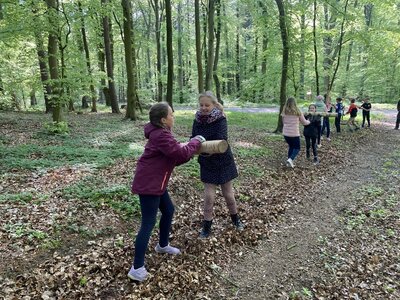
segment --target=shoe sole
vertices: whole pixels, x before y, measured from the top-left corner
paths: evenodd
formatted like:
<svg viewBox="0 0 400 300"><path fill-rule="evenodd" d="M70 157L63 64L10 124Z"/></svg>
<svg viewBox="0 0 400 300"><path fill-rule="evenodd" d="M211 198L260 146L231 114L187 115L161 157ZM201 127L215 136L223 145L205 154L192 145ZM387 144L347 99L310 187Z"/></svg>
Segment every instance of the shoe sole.
<svg viewBox="0 0 400 300"><path fill-rule="evenodd" d="M145 278L141 279L137 278L130 274L126 275L129 276L127 277L134 281L142 282L147 279L147 275Z"/></svg>

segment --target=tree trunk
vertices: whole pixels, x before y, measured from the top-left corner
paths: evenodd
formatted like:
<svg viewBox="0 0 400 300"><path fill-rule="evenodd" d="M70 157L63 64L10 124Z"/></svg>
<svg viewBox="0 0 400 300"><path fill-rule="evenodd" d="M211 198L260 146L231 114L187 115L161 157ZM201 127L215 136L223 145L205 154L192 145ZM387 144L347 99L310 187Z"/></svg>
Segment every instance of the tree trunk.
<svg viewBox="0 0 400 300"><path fill-rule="evenodd" d="M111 103L112 113L120 113L116 91L114 79L114 75L113 64L114 66L112 51L111 47L110 30L110 21L108 16L103 16L102 23L103 21L103 31L104 41L105 53L106 65L108 80L108 94L110 98ZM101 0L104 7L108 2L108 0Z"/></svg>
<svg viewBox="0 0 400 300"><path fill-rule="evenodd" d="M305 21L305 15L304 11L301 15L300 20L300 28L301 32L300 37L300 57L299 78L299 98L303 100L305 99L305 49L306 45L305 40L305 32L306 28ZM302 2L304 6L305 5L303 0Z"/></svg>
<svg viewBox="0 0 400 300"><path fill-rule="evenodd" d="M204 91L203 72L202 57L201 38L200 17L200 13L199 0L195 0L195 21L196 51L197 72L198 74L198 92L201 93Z"/></svg>
<svg viewBox="0 0 400 300"><path fill-rule="evenodd" d="M171 107L172 109L173 105L172 101L173 95L173 79L174 75L173 70L173 56L172 33L172 24L171 5L171 1L169 0L165 0L166 18L166 33L167 37L166 39L167 57L168 63L167 80L167 84L166 101Z"/></svg>
<svg viewBox="0 0 400 300"><path fill-rule="evenodd" d="M221 86L217 71L218 67L219 57L220 48L221 32L221 5L220 0L215 0L216 11L217 15L217 28L215 34L216 41L215 54L213 69L213 76L215 84L216 97L221 104L223 104L223 101L221 95Z"/></svg>
<svg viewBox="0 0 400 300"><path fill-rule="evenodd" d="M316 95L320 95L319 82L318 61L317 41L316 38L316 24L317 8L317 4L316 0L314 0L313 11L313 35L314 55L314 67L316 78L315 77L316 83Z"/></svg>
<svg viewBox="0 0 400 300"><path fill-rule="evenodd" d="M95 89L93 82L91 65L90 60L90 56L87 39L85 25L84 19L81 2L79 0L78 5L79 11L81 15L81 30L84 53L85 52L86 63L89 79L90 77L90 87L91 97L92 107L91 112L97 112L97 101Z"/></svg>
<svg viewBox="0 0 400 300"><path fill-rule="evenodd" d="M364 94L365 83L367 79L368 65L368 60L369 62L368 55L368 46L365 46L365 49L363 49L363 61L362 68L363 72L362 73L359 95L361 98ZM372 24L372 14L374 5L372 4L368 4L364 5L364 14L367 31L367 33L369 28ZM368 32L366 38L369 39L369 37ZM370 43L368 41L367 45Z"/></svg>
<svg viewBox="0 0 400 300"><path fill-rule="evenodd" d="M47 61L46 50L45 52L44 46L43 37L37 26L33 26L36 46L36 52L38 57L38 61L40 73L41 82L43 87L43 91L45 103L45 112L48 113L52 111L52 107L50 103L49 96L52 92L51 87L48 81L49 79L48 69L46 61ZM34 17L34 22L37 22L37 16L38 10L32 2L32 12Z"/></svg>
<svg viewBox="0 0 400 300"><path fill-rule="evenodd" d="M236 12L236 17L237 22L236 31L236 73L235 77L236 81L236 91L238 97L240 94L241 87L240 68L240 25L239 10L239 6L238 8L239 3L237 3Z"/></svg>
<svg viewBox="0 0 400 300"><path fill-rule="evenodd" d="M123 8L124 22L123 20L124 40L125 58L127 81L127 104L126 113L125 117L132 120L137 121L136 110L137 96L135 79L136 79L135 71L134 67L135 65L133 56L135 52L134 45L133 32L132 9L130 0L122 0L121 4Z"/></svg>
<svg viewBox="0 0 400 300"><path fill-rule="evenodd" d="M99 43L98 48L97 54L98 60L98 67L100 71L104 74L106 73L105 68L105 62L104 47L102 43ZM106 86L106 82L104 78L101 78L100 83L100 87L98 92L99 96L99 101L106 104L106 106L111 106L111 103L107 97L105 96L104 89ZM102 34L102 39L104 40L103 36Z"/></svg>
<svg viewBox="0 0 400 300"><path fill-rule="evenodd" d="M347 15L348 0L345 0L345 5L344 9L343 18L341 25L340 34L339 40L337 45L338 49L337 59L337 63L333 73L331 81L328 87L327 94L330 95L331 90L333 86L334 81L336 77L337 72L339 68L340 63L341 53L344 35L345 34L344 25L347 18L346 13Z"/></svg>
<svg viewBox="0 0 400 300"><path fill-rule="evenodd" d="M278 119L278 124L275 132L282 132L283 127L283 123L281 113L284 105L286 101L286 87L288 67L289 55L289 49L287 29L285 12L284 5L282 0L275 0L278 8L279 14L279 23L281 35L283 51L282 52L282 71L281 75L280 98L280 111Z"/></svg>
<svg viewBox="0 0 400 300"><path fill-rule="evenodd" d="M31 107L35 107L37 104L37 100L35 90L31 90L30 95L30 105Z"/></svg>
<svg viewBox="0 0 400 300"><path fill-rule="evenodd" d="M214 0L209 0L208 3L208 14L207 18L208 36L208 47L206 72L206 76L205 89L208 90L212 90L212 84L214 60L214 22L215 8L215 4Z"/></svg>
<svg viewBox="0 0 400 300"><path fill-rule="evenodd" d="M62 121L61 110L59 83L58 66L58 58L57 54L58 50L58 29L58 9L56 4L56 0L46 0L46 5L47 3L49 21L50 25L48 41L48 55L49 65L50 77L52 81L52 95L50 101L52 108L52 116L53 122L57 122L57 123Z"/></svg>
<svg viewBox="0 0 400 300"><path fill-rule="evenodd" d="M183 72L183 66L182 39L182 5L180 1L179 1L177 5L178 5L178 17L177 21L178 33L178 75L179 97L179 102L183 104L183 87L184 83Z"/></svg>
<svg viewBox="0 0 400 300"><path fill-rule="evenodd" d="M161 45L161 24L160 20L161 18L160 13L159 0L155 0L151 1L151 5L152 5L155 17L155 30L156 44L157 66L157 92L156 99L157 97L157 102L161 102L163 98L163 91L162 74Z"/></svg>

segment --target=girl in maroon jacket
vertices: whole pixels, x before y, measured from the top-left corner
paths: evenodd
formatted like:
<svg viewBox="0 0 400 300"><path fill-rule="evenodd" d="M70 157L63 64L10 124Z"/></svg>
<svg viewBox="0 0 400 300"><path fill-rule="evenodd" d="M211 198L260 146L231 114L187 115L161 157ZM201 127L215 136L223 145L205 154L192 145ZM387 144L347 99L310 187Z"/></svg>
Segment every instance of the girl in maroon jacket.
<svg viewBox="0 0 400 300"><path fill-rule="evenodd" d="M149 113L150 123L146 124L144 128L144 132L145 136L148 140L143 155L138 159L135 175L132 184L132 192L139 195L142 219L141 226L136 238L135 245L135 255L133 264L127 276L133 280L142 281L147 278L148 273L144 265L144 259L151 233L155 225L158 208L161 212L161 218L159 224L159 241L154 250L159 253L166 253L175 255L180 254L180 250L169 245L169 233L174 212L174 206L169 196L167 189L167 185L171 174L175 166L182 164L190 160L199 148L204 139L202 136L196 136L187 143L179 143L172 134L171 130L174 124L174 117L171 107L166 103L157 103L151 107Z"/></svg>

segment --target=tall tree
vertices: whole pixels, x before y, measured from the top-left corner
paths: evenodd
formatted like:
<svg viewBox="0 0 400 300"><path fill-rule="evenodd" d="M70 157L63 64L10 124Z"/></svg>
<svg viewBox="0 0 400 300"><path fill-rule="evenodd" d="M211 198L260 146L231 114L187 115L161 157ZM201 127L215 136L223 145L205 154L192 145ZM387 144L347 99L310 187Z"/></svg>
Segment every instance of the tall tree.
<svg viewBox="0 0 400 300"><path fill-rule="evenodd" d="M155 30L156 46L157 66L157 102L161 102L163 98L163 92L162 71L162 61L161 54L162 56L161 43L161 29L162 11L162 7L160 10L159 0L149 0L154 12L155 18Z"/></svg>
<svg viewBox="0 0 400 300"><path fill-rule="evenodd" d="M367 41L366 45L363 50L362 57L363 60L362 65L362 73L360 86L359 95L361 98L364 94L365 88L365 83L367 78L368 64L368 53L370 41L369 40L369 34L367 34L366 37L366 41ZM364 5L364 11L365 23L368 33L368 29L372 26L372 15L374 6L372 3L368 3Z"/></svg>
<svg viewBox="0 0 400 300"><path fill-rule="evenodd" d="M167 84L166 101L172 108L173 106L172 100L173 94L173 83L174 75L173 71L174 67L173 62L173 55L172 32L172 20L171 5L171 1L169 0L165 0L166 18L166 33L167 37L166 41L167 55L168 65L167 80Z"/></svg>
<svg viewBox="0 0 400 300"><path fill-rule="evenodd" d="M218 67L220 47L221 33L221 5L220 0L215 0L216 11L217 15L217 27L215 33L216 42L215 53L213 68L213 79L214 77L216 95L219 102L223 104L222 98L221 95L221 86L217 71Z"/></svg>
<svg viewBox="0 0 400 300"><path fill-rule="evenodd" d="M316 94L319 95L320 93L319 81L318 62L317 40L316 33L317 27L316 29L317 10L317 2L318 1L314 0L313 7L313 37L314 57L314 67L316 84L315 89L316 87Z"/></svg>
<svg viewBox="0 0 400 300"><path fill-rule="evenodd" d="M283 127L283 123L281 113L284 105L286 101L286 87L288 67L289 57L289 44L287 30L285 10L283 0L275 0L278 8L279 14L279 24L281 36L282 44L282 69L281 73L280 96L280 111L278 119L278 124L275 132L282 132Z"/></svg>
<svg viewBox="0 0 400 300"><path fill-rule="evenodd" d="M58 57L58 43L59 39L58 34L59 30L58 25L58 10L56 0L46 0L48 11L48 16L50 27L49 31L48 44L48 55L49 65L50 77L52 81L52 95L51 99L52 111L52 116L53 122L57 122L57 123L62 121L61 108L60 90L59 86Z"/></svg>
<svg viewBox="0 0 400 300"><path fill-rule="evenodd" d="M111 45L110 30L110 19L106 14L102 19L103 28L104 44L105 51L106 65L108 80L108 89L107 93L110 98L112 113L120 113L116 91L114 77L114 64ZM109 0L101 0L102 6L107 6Z"/></svg>
<svg viewBox="0 0 400 300"><path fill-rule="evenodd" d="M195 0L195 30L196 52L197 71L198 75L198 92L200 93L204 91L203 71L202 58L201 36L200 17L200 11L199 0Z"/></svg>
<svg viewBox="0 0 400 300"><path fill-rule="evenodd" d="M97 112L97 99L94 85L93 81L92 70L91 66L89 49L86 32L84 17L84 13L83 13L81 1L78 1L78 7L81 17L81 31L82 37L83 47L85 54L86 65L89 78L90 82L90 87L92 107L91 110L93 112Z"/></svg>
<svg viewBox="0 0 400 300"><path fill-rule="evenodd" d="M208 3L208 14L207 18L208 40L207 61L206 72L206 76L205 89L207 90L211 90L212 88L213 70L215 54L214 51L214 27L215 5L215 1L213 0L209 0Z"/></svg>
<svg viewBox="0 0 400 300"><path fill-rule="evenodd" d="M122 0L121 4L123 8L124 21L123 22L124 38L125 58L127 78L127 101L126 118L133 120L137 120L136 111L137 98L136 83L135 57L133 57L135 53L134 44L134 40L132 26L133 28L132 13L132 9L130 0Z"/></svg>
<svg viewBox="0 0 400 300"><path fill-rule="evenodd" d="M178 76L179 96L179 102L183 104L183 87L184 83L183 72L183 60L182 39L182 34L183 36L182 29L182 5L181 1L178 1L178 10L177 8L178 16L177 20L178 38L177 44L178 48Z"/></svg>

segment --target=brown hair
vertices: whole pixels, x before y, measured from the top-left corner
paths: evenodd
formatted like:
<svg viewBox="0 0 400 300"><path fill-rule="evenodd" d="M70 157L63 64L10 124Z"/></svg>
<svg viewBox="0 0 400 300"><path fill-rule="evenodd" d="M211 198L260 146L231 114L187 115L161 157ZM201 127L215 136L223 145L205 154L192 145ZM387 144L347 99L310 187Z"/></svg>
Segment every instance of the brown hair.
<svg viewBox="0 0 400 300"><path fill-rule="evenodd" d="M223 111L223 106L214 95L211 91L208 91L201 93L198 98L199 101L201 99L199 98L205 97L209 98L211 101L219 110Z"/></svg>
<svg viewBox="0 0 400 300"><path fill-rule="evenodd" d="M153 105L151 107L149 111L149 119L151 124L158 127L164 127L164 126L161 121L162 118L166 118L168 116L169 108L169 104L165 102L161 102Z"/></svg>
<svg viewBox="0 0 400 300"><path fill-rule="evenodd" d="M296 101L293 97L289 97L291 98L288 98L282 110L282 113L286 115L295 115L300 116L301 114L301 112L297 106Z"/></svg>

